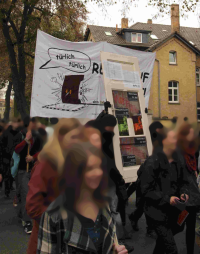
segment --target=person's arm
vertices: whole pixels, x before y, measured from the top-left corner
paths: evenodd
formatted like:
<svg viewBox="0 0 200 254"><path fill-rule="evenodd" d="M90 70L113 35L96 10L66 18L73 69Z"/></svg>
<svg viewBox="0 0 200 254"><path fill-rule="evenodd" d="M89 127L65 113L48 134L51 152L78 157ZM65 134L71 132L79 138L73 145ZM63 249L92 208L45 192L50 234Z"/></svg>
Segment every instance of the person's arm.
<svg viewBox="0 0 200 254"><path fill-rule="evenodd" d="M52 220L50 216L46 211L42 216L41 218L38 235L37 254L56 254L58 253L57 244L57 238L56 233L57 233L56 229L56 225Z"/></svg>
<svg viewBox="0 0 200 254"><path fill-rule="evenodd" d="M33 158L36 162L38 157L38 156L40 152L39 152L35 154L34 153Z"/></svg>
<svg viewBox="0 0 200 254"><path fill-rule="evenodd" d="M27 143L28 145L29 143L29 141L25 139L15 147L15 152L18 154L20 154L22 150L23 150ZM33 140L31 137L30 144L32 145L33 144Z"/></svg>
<svg viewBox="0 0 200 254"><path fill-rule="evenodd" d="M143 197L152 201L153 203L159 205L157 206L162 206L168 204L170 204L170 195L165 194L161 191L157 189L156 188L157 184L156 175L154 169L154 165L151 161L147 161L144 168L140 178L141 182L140 187L141 185L141 192Z"/></svg>
<svg viewBox="0 0 200 254"><path fill-rule="evenodd" d="M26 210L28 215L33 219L38 221L39 222L42 215L46 210L48 208L44 204L45 197L48 195L48 186L47 188L48 183L47 182L48 178L45 178L43 173L44 167L45 164L37 163L39 164L35 165L35 169L33 168L34 171L28 184L29 188L29 190L26 199Z"/></svg>

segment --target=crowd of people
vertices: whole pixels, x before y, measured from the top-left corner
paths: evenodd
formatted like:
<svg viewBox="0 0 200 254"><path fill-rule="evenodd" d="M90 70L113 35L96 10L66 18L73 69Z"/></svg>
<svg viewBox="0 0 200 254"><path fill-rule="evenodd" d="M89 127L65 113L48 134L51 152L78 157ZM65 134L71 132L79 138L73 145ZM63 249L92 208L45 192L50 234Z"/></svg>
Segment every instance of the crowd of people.
<svg viewBox="0 0 200 254"><path fill-rule="evenodd" d="M156 243L153 254L178 254L174 236L186 228L186 240L187 254L194 254L196 219L200 217L200 193L197 181L198 176L200 137L196 127L190 124L187 120L178 128L174 122L170 128L165 127L159 122L152 123L149 128L153 146L153 152L139 168L137 182L130 184L126 183L116 166L113 145L114 129L117 124L116 118L102 111L98 118L83 125L76 119L58 119L52 118L50 127L43 125L35 118L26 117L22 120L14 118L10 123L0 122L0 183L4 182L4 191L6 200L10 198L10 192L14 190L13 184L15 180L16 192L13 204L26 234L31 234L28 245L27 254L97 253L109 253L113 252L121 254L134 252L134 246L127 243L126 239L132 239L132 234L126 231L126 211L129 198L136 190L136 208L129 216L130 223L134 231L139 231L138 220L145 214L147 229L147 235L156 239ZM196 233L200 235L200 229L196 227Z"/></svg>

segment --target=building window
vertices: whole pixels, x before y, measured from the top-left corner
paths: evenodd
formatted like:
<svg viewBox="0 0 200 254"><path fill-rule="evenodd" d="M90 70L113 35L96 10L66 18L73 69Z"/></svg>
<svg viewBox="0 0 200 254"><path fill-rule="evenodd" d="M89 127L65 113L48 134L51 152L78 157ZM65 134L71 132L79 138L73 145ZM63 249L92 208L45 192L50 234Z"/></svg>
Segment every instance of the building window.
<svg viewBox="0 0 200 254"><path fill-rule="evenodd" d="M169 63L172 64L176 64L177 62L177 55L175 51L170 51L169 54Z"/></svg>
<svg viewBox="0 0 200 254"><path fill-rule="evenodd" d="M196 85L199 86L200 86L200 68L196 68Z"/></svg>
<svg viewBox="0 0 200 254"><path fill-rule="evenodd" d="M200 102L197 102L197 120L200 121Z"/></svg>
<svg viewBox="0 0 200 254"><path fill-rule="evenodd" d="M178 82L174 81L170 81L168 84L168 99L170 103L178 103L179 101L179 89L178 85L179 86Z"/></svg>
<svg viewBox="0 0 200 254"><path fill-rule="evenodd" d="M132 33L132 42L142 43L142 34L140 33Z"/></svg>

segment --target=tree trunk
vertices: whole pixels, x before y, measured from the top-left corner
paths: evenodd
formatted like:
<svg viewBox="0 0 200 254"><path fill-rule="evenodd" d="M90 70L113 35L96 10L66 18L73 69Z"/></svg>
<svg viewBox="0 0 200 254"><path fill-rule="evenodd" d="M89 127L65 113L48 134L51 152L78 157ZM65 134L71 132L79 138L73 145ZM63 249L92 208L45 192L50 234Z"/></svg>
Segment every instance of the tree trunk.
<svg viewBox="0 0 200 254"><path fill-rule="evenodd" d="M8 121L9 120L10 110L10 99L12 87L12 81L9 81L9 84L7 88L5 99L5 109L4 116L4 120Z"/></svg>
<svg viewBox="0 0 200 254"><path fill-rule="evenodd" d="M12 79L14 92L15 92L15 97L17 101L17 109L19 112L22 118L23 119L29 112L25 96L25 81L26 77L25 72L24 51L23 45L19 45L18 52L20 54L21 58L22 59L18 58L19 61L18 66L19 64L19 69L18 71L17 64L16 55L11 37L10 38L9 28L6 22L4 20L3 22L3 32L6 42L9 55L9 59L11 70Z"/></svg>

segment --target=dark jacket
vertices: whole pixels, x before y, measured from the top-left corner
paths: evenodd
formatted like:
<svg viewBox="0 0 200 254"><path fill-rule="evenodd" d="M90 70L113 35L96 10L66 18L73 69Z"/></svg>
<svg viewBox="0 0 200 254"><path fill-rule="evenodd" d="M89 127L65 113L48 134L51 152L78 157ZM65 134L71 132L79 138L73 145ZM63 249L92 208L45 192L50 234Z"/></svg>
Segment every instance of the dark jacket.
<svg viewBox="0 0 200 254"><path fill-rule="evenodd" d="M14 149L16 145L16 136L18 136L18 130L14 130L13 131L12 126L9 126L6 131L2 134L1 139L2 151L2 155L0 159L0 163L2 166L2 164L8 167L10 164L10 163Z"/></svg>
<svg viewBox="0 0 200 254"><path fill-rule="evenodd" d="M26 165L27 165L26 161L26 157L28 153L28 145L24 139L23 140L23 136L25 139L27 131L25 128L24 130L19 133L16 138L16 141L15 141L17 144L15 148L15 152L20 155L20 160L18 168L20 170L26 170ZM38 132L32 131L32 138L30 141L31 144L29 154L32 156L41 151L42 150L42 146L43 142L37 133ZM31 170L34 165L34 162L30 162L32 163L29 163L29 170Z"/></svg>
<svg viewBox="0 0 200 254"><path fill-rule="evenodd" d="M179 214L180 212L177 208L170 205L170 199L172 196L176 196L180 198L180 195L185 193L189 195L188 187L189 183L182 164L177 155L173 163L169 164L168 160L166 156L163 152L157 152L150 156L146 161L144 169L141 175L141 192L144 198L144 208L146 215L157 221L166 221L168 218L170 213L175 213Z"/></svg>

